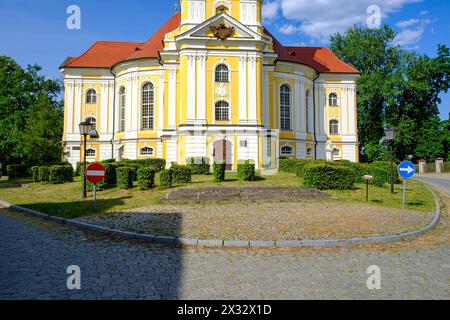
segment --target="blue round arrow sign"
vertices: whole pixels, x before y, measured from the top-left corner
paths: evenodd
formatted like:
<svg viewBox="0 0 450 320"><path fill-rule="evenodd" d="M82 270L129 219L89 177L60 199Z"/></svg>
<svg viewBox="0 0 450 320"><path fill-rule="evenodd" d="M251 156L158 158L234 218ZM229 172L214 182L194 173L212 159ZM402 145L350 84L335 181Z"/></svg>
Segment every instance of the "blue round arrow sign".
<svg viewBox="0 0 450 320"><path fill-rule="evenodd" d="M400 175L401 176L406 179L408 179L412 178L415 174L415 166L412 162L408 161L403 161L398 167L398 171Z"/></svg>

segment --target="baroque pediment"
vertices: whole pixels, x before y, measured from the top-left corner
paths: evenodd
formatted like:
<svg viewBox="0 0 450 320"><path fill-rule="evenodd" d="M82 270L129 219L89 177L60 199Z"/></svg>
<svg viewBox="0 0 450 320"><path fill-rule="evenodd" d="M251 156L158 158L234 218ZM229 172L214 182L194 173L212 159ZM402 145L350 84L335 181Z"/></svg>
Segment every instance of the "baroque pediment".
<svg viewBox="0 0 450 320"><path fill-rule="evenodd" d="M267 39L252 30L224 12L223 12L209 19L184 33L177 36L177 40L180 39L218 39L222 41L229 39L241 40L248 39L268 41Z"/></svg>

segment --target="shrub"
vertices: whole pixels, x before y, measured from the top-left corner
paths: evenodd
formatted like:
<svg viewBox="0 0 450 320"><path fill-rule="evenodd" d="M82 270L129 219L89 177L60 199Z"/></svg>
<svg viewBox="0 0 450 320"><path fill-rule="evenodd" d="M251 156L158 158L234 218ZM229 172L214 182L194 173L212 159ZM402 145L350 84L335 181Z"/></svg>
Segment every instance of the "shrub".
<svg viewBox="0 0 450 320"><path fill-rule="evenodd" d="M187 166L175 165L173 166L172 166L170 170L172 171L172 182L175 183L182 183L182 184L186 183L190 183L192 180L191 172L189 168Z"/></svg>
<svg viewBox="0 0 450 320"><path fill-rule="evenodd" d="M319 160L307 159L309 160L301 159L297 159L299 160L295 160L295 173L298 177L303 178L303 171L305 167L305 166L310 165L321 164L325 164L329 163L324 160Z"/></svg>
<svg viewBox="0 0 450 320"><path fill-rule="evenodd" d="M214 180L216 182L222 182L225 180L226 164L225 162L216 162L213 164Z"/></svg>
<svg viewBox="0 0 450 320"><path fill-rule="evenodd" d="M374 162L369 165L371 166L381 168L385 170L389 176L390 179L390 162L388 161L374 161ZM400 183L401 181L400 177L398 173L398 165L395 163L393 163L393 170L394 182L396 183Z"/></svg>
<svg viewBox="0 0 450 320"><path fill-rule="evenodd" d="M291 159L284 159L280 158L279 161L279 171L289 173L295 173L296 171L296 161Z"/></svg>
<svg viewBox="0 0 450 320"><path fill-rule="evenodd" d="M237 175L240 180L247 181L254 181L255 179L255 164L247 160L247 161L242 162L238 163L237 169L238 169Z"/></svg>
<svg viewBox="0 0 450 320"><path fill-rule="evenodd" d="M155 185L155 172L153 168L149 167L142 167L137 170L137 176L138 188L141 190L148 190L154 187Z"/></svg>
<svg viewBox="0 0 450 320"><path fill-rule="evenodd" d="M74 171L72 166L69 164L65 164L64 166L63 164L64 170L64 178L65 182L73 182Z"/></svg>
<svg viewBox="0 0 450 320"><path fill-rule="evenodd" d="M68 178L67 172L69 167L67 166L55 165L53 165L49 167L49 182L53 184L62 184L66 182ZM70 179L72 179L72 175L71 175ZM72 169L70 172L72 173Z"/></svg>
<svg viewBox="0 0 450 320"><path fill-rule="evenodd" d="M117 185L116 169L118 169L115 164L109 163L102 163L102 164L105 168L105 178L102 182L98 184L98 190L111 189L116 187Z"/></svg>
<svg viewBox="0 0 450 320"><path fill-rule="evenodd" d="M84 164L84 162L77 162L75 171L75 175L78 176L83 176ZM86 164L86 168L87 167L92 163L87 162Z"/></svg>
<svg viewBox="0 0 450 320"><path fill-rule="evenodd" d="M364 182L363 177L365 175L366 175L370 174L370 170L368 165L363 163L353 163L349 161L337 161L335 162L330 162L330 165L337 166L346 167L354 170L355 172L355 181L360 182Z"/></svg>
<svg viewBox="0 0 450 320"><path fill-rule="evenodd" d="M32 177L33 181L36 182L40 182L39 177L39 166L33 166L33 168L32 166L30 170Z"/></svg>
<svg viewBox="0 0 450 320"><path fill-rule="evenodd" d="M49 181L50 171L50 167L46 166L40 166L38 170L39 181L43 182L47 182Z"/></svg>
<svg viewBox="0 0 450 320"><path fill-rule="evenodd" d="M209 159L205 157L193 157L187 159L187 165L190 170L191 170L191 174L196 175L209 175L210 173L210 168Z"/></svg>
<svg viewBox="0 0 450 320"><path fill-rule="evenodd" d="M27 174L28 168L24 165L8 165L7 168L7 172L9 180L13 180L19 178L23 178L27 177L28 173Z"/></svg>
<svg viewBox="0 0 450 320"><path fill-rule="evenodd" d="M346 167L340 166L334 166L327 164L311 164L304 167L303 172L304 186L310 188L314 188L322 190L333 189L353 189L356 181L356 175L355 170Z"/></svg>
<svg viewBox="0 0 450 320"><path fill-rule="evenodd" d="M160 172L160 186L163 188L170 188L172 185L172 170L164 170Z"/></svg>
<svg viewBox="0 0 450 320"><path fill-rule="evenodd" d="M157 158L151 158L149 159L139 160L142 164L144 166L148 167L152 167L156 173L158 173L164 170L166 166L166 160Z"/></svg>
<svg viewBox="0 0 450 320"><path fill-rule="evenodd" d="M118 167L116 171L117 183L117 187L121 189L128 189L132 188L133 184L132 174L132 169L129 167Z"/></svg>
<svg viewBox="0 0 450 320"><path fill-rule="evenodd" d="M383 168L378 166L379 165L370 164L369 167L369 173L372 177L373 175L373 179L369 181L369 184L374 185L379 187L383 187L385 183L389 183L390 181L390 169Z"/></svg>

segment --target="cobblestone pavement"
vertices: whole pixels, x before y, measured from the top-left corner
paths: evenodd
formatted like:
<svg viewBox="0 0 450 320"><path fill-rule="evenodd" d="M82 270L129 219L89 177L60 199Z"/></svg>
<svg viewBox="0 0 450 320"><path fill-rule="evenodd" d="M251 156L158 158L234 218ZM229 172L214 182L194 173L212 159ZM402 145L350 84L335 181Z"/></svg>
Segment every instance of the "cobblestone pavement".
<svg viewBox="0 0 450 320"><path fill-rule="evenodd" d="M137 299L214 299L218 298L233 299L376 299L380 298L449 299L450 251L447 240L442 244L420 248L414 244L400 250L367 247L348 249L282 251L270 250L227 250L171 248L103 237L17 214L0 210L0 299L109 299L114 298ZM66 268L70 265L80 265L82 290L78 291L69 291L66 286ZM367 278L366 269L375 264L381 268L381 290L368 290L366 284Z"/></svg>
<svg viewBox="0 0 450 320"><path fill-rule="evenodd" d="M364 206L339 203L328 201L287 202L238 203L206 205L202 206L173 204L169 205L154 205L144 208L133 209L120 213L92 216L75 220L115 229L140 233L187 238L237 240L273 240L326 239L343 239L355 237L385 236L419 229L427 225L432 218L433 212L428 213L374 206Z"/></svg>

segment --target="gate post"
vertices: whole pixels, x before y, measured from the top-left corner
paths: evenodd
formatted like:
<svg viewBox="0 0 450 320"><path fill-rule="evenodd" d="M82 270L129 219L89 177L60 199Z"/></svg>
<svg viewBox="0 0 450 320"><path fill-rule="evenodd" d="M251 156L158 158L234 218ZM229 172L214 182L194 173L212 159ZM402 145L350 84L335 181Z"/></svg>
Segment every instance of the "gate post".
<svg viewBox="0 0 450 320"><path fill-rule="evenodd" d="M436 166L436 173L440 173L439 174L443 173L444 169L444 159L442 158L436 158L435 162Z"/></svg>
<svg viewBox="0 0 450 320"><path fill-rule="evenodd" d="M419 160L419 172L420 174L424 174L425 173L426 161L427 160L421 159L423 160Z"/></svg>

